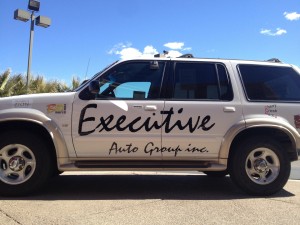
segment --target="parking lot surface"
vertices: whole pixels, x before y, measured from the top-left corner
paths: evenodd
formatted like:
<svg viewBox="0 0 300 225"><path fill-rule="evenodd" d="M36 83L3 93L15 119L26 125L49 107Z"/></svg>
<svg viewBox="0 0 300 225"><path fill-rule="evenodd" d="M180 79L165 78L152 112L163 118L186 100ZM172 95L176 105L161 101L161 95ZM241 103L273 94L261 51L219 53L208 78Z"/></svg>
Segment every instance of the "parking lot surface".
<svg viewBox="0 0 300 225"><path fill-rule="evenodd" d="M256 224L300 224L300 198L299 163L297 162L293 167L291 178L283 190L277 194L269 197L254 197L245 194L235 187L229 177L219 179L211 178L199 173L167 173L145 172L129 172L65 173L50 181L48 185L41 191L31 196L26 197L10 198L0 197L0 224L96 224Z"/></svg>

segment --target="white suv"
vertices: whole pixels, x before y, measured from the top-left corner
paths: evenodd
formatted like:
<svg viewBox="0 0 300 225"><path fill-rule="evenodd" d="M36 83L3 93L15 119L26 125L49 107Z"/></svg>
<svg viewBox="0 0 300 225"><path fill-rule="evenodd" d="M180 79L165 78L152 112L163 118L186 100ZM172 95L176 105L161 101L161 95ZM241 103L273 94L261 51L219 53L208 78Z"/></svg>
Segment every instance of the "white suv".
<svg viewBox="0 0 300 225"><path fill-rule="evenodd" d="M120 61L114 63L70 93L25 95L0 99L0 195L22 195L30 193L43 185L49 177L64 171L111 170L159 170L202 171L211 176L224 176L229 174L233 181L246 192L256 195L269 195L281 190L289 178L291 161L297 160L300 147L300 75L292 66L273 60L272 62L191 58L190 57L141 59Z"/></svg>

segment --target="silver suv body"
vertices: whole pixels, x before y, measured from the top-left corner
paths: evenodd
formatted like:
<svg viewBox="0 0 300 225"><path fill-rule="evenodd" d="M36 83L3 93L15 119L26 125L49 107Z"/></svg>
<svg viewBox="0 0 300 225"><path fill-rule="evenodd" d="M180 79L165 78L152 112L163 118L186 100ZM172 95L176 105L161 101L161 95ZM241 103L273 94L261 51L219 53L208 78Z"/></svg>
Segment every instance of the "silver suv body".
<svg viewBox="0 0 300 225"><path fill-rule="evenodd" d="M299 109L300 95L300 74L290 65L276 62L213 59L180 58L151 58L119 61L109 66L73 92L69 93L27 95L0 99L0 195L20 195L30 193L43 185L51 175L66 171L107 170L189 170L203 171L210 176L224 176L229 174L233 181L246 192L257 195L270 195L282 189L289 177L291 161L297 160L300 147L300 113Z"/></svg>

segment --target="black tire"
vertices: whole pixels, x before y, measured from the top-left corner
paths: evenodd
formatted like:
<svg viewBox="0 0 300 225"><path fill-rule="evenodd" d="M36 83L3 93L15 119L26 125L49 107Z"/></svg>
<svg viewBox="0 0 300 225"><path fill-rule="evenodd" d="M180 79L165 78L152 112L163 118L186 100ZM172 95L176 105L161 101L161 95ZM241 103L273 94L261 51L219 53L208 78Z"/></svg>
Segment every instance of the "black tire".
<svg viewBox="0 0 300 225"><path fill-rule="evenodd" d="M50 152L45 142L37 134L26 131L9 131L0 135L0 195L5 196L22 196L33 192L42 187L47 181L53 172Z"/></svg>
<svg viewBox="0 0 300 225"><path fill-rule="evenodd" d="M210 177L218 178L222 178L229 174L227 170L223 170L225 171L203 171L203 173Z"/></svg>
<svg viewBox="0 0 300 225"><path fill-rule="evenodd" d="M252 137L241 142L234 148L229 160L230 176L234 183L244 191L252 195L264 196L271 195L281 190L287 182L290 174L291 166L287 153L277 141L268 137Z"/></svg>
<svg viewBox="0 0 300 225"><path fill-rule="evenodd" d="M63 171L58 170L58 169L56 166L53 170L52 177L57 177L63 173Z"/></svg>

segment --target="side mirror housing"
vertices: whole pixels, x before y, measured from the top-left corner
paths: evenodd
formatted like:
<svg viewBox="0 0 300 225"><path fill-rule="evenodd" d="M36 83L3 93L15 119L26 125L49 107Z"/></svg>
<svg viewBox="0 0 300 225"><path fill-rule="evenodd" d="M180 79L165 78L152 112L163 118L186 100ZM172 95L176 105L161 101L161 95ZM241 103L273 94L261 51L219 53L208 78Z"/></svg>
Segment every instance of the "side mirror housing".
<svg viewBox="0 0 300 225"><path fill-rule="evenodd" d="M99 81L98 81L95 80L91 81L89 85L89 89L90 93L94 94L98 94L100 90L100 86Z"/></svg>

